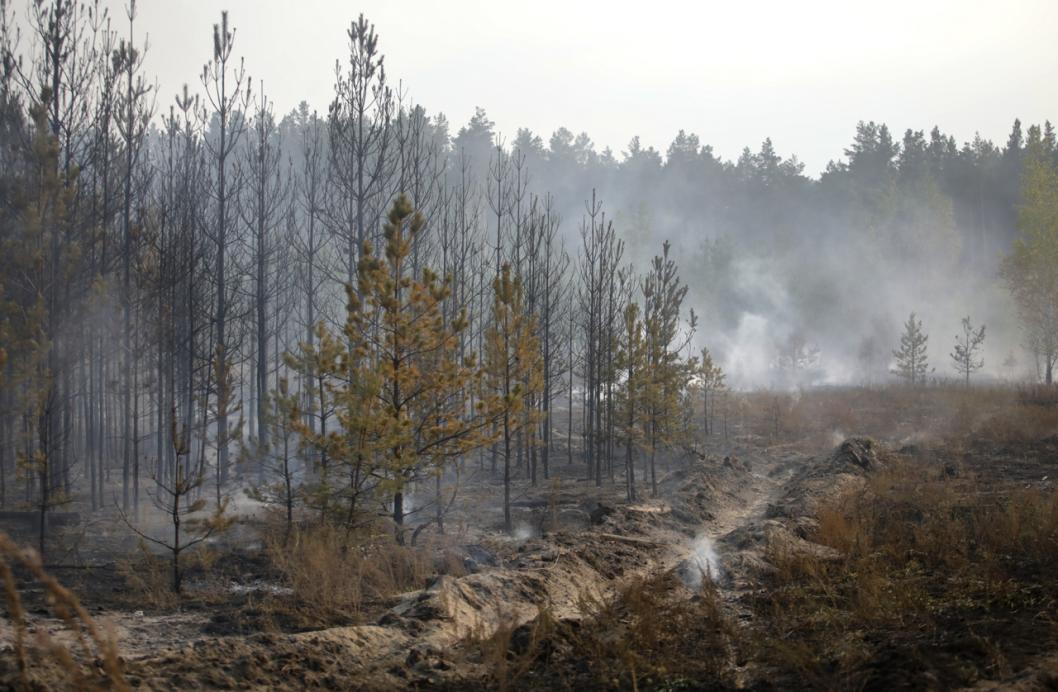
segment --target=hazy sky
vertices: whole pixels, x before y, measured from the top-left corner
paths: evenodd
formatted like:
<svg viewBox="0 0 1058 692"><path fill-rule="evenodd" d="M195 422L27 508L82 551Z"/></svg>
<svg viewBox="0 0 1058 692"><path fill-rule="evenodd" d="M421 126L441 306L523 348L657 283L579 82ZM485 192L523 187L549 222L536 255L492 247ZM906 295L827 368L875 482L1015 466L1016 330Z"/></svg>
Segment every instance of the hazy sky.
<svg viewBox="0 0 1058 692"><path fill-rule="evenodd" d="M559 126L589 133L600 151L606 145L620 153L634 134L663 151L680 128L695 132L727 159L770 135L782 155L797 153L814 176L850 142L856 120L885 120L895 132L938 124L961 142L977 132L1000 143L1016 116L1030 123L1058 117L1058 47L1054 41L1058 4L1052 0L782 1L587 2L578 0L446 0L442 1L344 0L139 0L138 33L149 33L151 45L147 67L161 83L159 106L166 109L182 83L197 87L202 64L211 57L211 27L226 7L237 30L235 48L255 80L261 79L282 113L304 99L323 112L332 94L334 61L346 51L348 25L361 10L376 26L391 78L401 80L414 100L447 115L455 132L480 104L507 137L524 125L546 138ZM124 30L123 0L106 0L120 28Z"/></svg>

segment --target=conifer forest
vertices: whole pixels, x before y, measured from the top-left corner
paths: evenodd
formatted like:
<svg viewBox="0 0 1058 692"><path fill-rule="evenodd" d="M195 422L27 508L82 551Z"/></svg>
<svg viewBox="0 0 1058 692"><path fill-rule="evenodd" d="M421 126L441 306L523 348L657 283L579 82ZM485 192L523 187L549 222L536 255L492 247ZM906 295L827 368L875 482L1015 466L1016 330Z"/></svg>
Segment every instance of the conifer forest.
<svg viewBox="0 0 1058 692"><path fill-rule="evenodd" d="M922 102L892 80L917 78L898 53L914 49L917 32L846 6L761 7L762 54L719 57L706 88L690 70L731 27L693 28L678 6L403 4L371 12L343 3L163 3L158 0L0 0L0 610L0 688L18 690L366 689L375 690L1052 689L1058 679L1058 150L1057 102L1021 97L1053 91L1030 74L971 68L972 55L1058 67L1058 54L1029 28L1058 19L1047 3L923 3L919 23L933 31L922 81L942 65L950 86ZM816 37L834 31L836 53L817 65L775 51L781 15ZM784 106L757 113L764 73L807 87L788 113L818 113L820 121L782 125ZM867 101L846 81L872 57L894 68ZM987 35L953 36L965 12L999 13ZM684 64L678 99L656 99L650 85ZM734 144L731 135L771 120L785 135ZM962 86L999 78L1004 89L963 98ZM831 133L826 109L862 113ZM584 18L588 6L601 23L569 28L562 11ZM596 75L570 94L560 73ZM644 23L633 42L602 30ZM560 125L567 117L597 124L602 135ZM318 53L327 72L295 68ZM938 115L959 112L951 132Z"/></svg>

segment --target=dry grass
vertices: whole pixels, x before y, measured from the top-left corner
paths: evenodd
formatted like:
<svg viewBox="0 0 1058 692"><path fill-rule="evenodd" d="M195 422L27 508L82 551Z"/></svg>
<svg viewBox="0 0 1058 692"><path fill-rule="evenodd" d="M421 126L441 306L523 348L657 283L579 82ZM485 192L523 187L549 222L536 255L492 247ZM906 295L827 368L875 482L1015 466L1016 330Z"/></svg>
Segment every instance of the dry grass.
<svg viewBox="0 0 1058 692"><path fill-rule="evenodd" d="M810 450L829 449L843 437L868 436L895 442L916 442L926 437L952 445L962 444L970 437L985 441L1010 442L1036 440L1058 434L1058 387L964 386L953 383L923 387L850 387L780 393L763 391L738 394L742 414L733 421L732 427L736 435L751 436L771 444L800 443Z"/></svg>
<svg viewBox="0 0 1058 692"><path fill-rule="evenodd" d="M470 644L491 676L484 682L488 688L577 689L692 689L728 688L734 683L731 674L737 629L722 611L720 597L712 582L705 578L701 590L691 593L672 572L661 575L635 578L620 588L615 598L604 600L585 596L580 604L581 618L558 621L550 610L544 609L536 620L519 628L503 627L488 637L474 638Z"/></svg>
<svg viewBox="0 0 1058 692"><path fill-rule="evenodd" d="M20 549L6 534L0 533L0 579L3 583L7 615L14 632L12 647L17 669L16 678L3 680L4 684L17 686L23 689L34 689L46 683L37 678L41 675L50 681L62 678L65 688L81 690L110 689L129 690L121 670L116 642L112 633L101 630L73 594L45 571L39 555L31 549ZM63 621L73 641L69 644L49 635L44 629L38 630L34 649L27 648L28 623L13 565L19 565L41 584L47 596L47 601L54 615Z"/></svg>
<svg viewBox="0 0 1058 692"><path fill-rule="evenodd" d="M491 689L497 689L505 692L513 687L518 688L547 655L552 639L559 633L562 626L555 618L550 608L544 606L539 609L537 617L528 624L517 626L513 618L503 618L499 626L491 632L478 631L465 638L464 644L477 658L483 670L487 671L485 680L479 681Z"/></svg>
<svg viewBox="0 0 1058 692"><path fill-rule="evenodd" d="M818 528L811 540L838 551L839 560L788 550L780 542L769 546L767 558L776 568L766 595L755 602L758 616L769 624L759 643L761 658L781 672L804 679L817 687L846 688L921 685L927 680L942 686L971 684L983 677L999 675L1058 641L1055 618L1058 592L1058 489L1019 488L1001 492L969 478L942 478L929 466L897 463L871 478L863 489L830 502L817 513Z"/></svg>
<svg viewBox="0 0 1058 692"><path fill-rule="evenodd" d="M1053 385L1033 384L1031 385L1024 385L1017 388L1017 395L1019 403L1025 405L1049 408L1054 408L1058 407L1058 387Z"/></svg>
<svg viewBox="0 0 1058 692"><path fill-rule="evenodd" d="M269 558L285 586L290 587L300 606L325 614L330 611L338 611L356 620L369 607L407 591L424 588L429 577L436 573L432 559L433 545L427 544L414 547L397 545L388 532L379 535L352 533L337 527L323 525L293 530L288 539L278 535L267 538L266 545Z"/></svg>
<svg viewBox="0 0 1058 692"><path fill-rule="evenodd" d="M230 582L228 573L217 565L222 558L221 552L213 546L203 545L181 556L181 571L183 575L183 587L180 595L172 590L172 564L170 555L162 552L141 538L138 543L137 551L115 561L116 576L123 580L126 588L116 599L123 607L135 610L172 611L190 603L214 606L222 604L230 598L229 588ZM226 562L232 558L231 552L224 555Z"/></svg>
<svg viewBox="0 0 1058 692"><path fill-rule="evenodd" d="M122 578L135 598L135 603L150 607L167 609L176 606L179 600L172 588L170 566L169 562L161 556L154 554L141 540L140 547L140 556L116 561L117 575Z"/></svg>

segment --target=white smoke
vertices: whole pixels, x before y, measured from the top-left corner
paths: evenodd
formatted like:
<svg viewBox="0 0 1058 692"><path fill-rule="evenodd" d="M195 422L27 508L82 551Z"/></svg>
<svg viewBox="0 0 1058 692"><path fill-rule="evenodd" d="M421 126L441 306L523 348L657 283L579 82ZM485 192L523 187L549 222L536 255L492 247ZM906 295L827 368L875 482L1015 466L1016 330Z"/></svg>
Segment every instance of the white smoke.
<svg viewBox="0 0 1058 692"><path fill-rule="evenodd" d="M681 571L683 580L687 586L697 589L701 586L703 575L715 582L723 578L723 571L720 558L717 552L712 538L705 534L701 534L692 541L690 548L690 554L685 563L685 568Z"/></svg>

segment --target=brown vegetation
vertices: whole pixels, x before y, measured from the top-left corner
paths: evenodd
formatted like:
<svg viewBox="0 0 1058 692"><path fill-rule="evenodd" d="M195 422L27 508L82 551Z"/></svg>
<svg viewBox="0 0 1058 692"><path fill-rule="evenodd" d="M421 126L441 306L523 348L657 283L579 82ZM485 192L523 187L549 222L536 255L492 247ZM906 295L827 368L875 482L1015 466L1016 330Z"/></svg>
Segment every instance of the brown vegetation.
<svg viewBox="0 0 1058 692"><path fill-rule="evenodd" d="M756 616L768 624L759 641L762 663L825 688L892 688L931 680L943 687L972 684L983 678L1007 676L1056 643L1054 615L1058 592L1058 489L997 487L979 481L971 474L953 478L931 465L904 460L872 476L863 488L837 497L818 511L818 527L808 538L836 552L789 551L780 542L770 545L766 558L776 568L754 604Z"/></svg>
<svg viewBox="0 0 1058 692"><path fill-rule="evenodd" d="M660 500L622 505L623 483L598 489L571 476L536 489L521 479L517 521L542 530L539 538L511 538L502 531L502 505L487 477L464 482L447 535L427 529L413 545L399 545L386 517L360 520L356 528L317 522L312 510L302 510L289 533L281 512L245 519L187 566L187 591L179 603L171 598L165 562L147 552L122 572L131 587L109 606L120 611L149 607L148 622L179 622L185 633L151 649L129 638L123 674L134 685L293 685L294 680L372 688L515 689L698 689L774 685L835 689L1006 684L1017 678L1047 684L1048 656L1058 642L1053 613L1058 605L1058 488L1049 480L1058 470L1058 414L1045 389L905 387L885 389L834 389L791 393L729 393L729 442L719 428L701 447L727 454L664 459ZM60 687L69 663L99 676L95 652L26 647L21 655L29 656L29 672L45 686ZM700 529L715 538L724 573L690 587L683 545ZM74 584L96 602L100 594L97 576ZM239 666L245 660L259 661L252 677ZM139 626L120 616L126 636ZM234 548L257 537L262 547ZM866 435L835 445L847 432Z"/></svg>
<svg viewBox="0 0 1058 692"><path fill-rule="evenodd" d="M930 440L947 444L961 444L971 439L995 441L1032 441L1058 433L1058 393L1054 387L981 386L970 389L958 385L945 384L932 386L840 387L783 393L765 391L731 394L732 427L767 444L796 442L808 452L831 447L847 435L862 435L886 440L898 446Z"/></svg>
<svg viewBox="0 0 1058 692"><path fill-rule="evenodd" d="M546 609L534 622L520 627L503 626L490 636L472 641L472 652L489 672L485 687L549 689L675 689L691 686L697 689L730 687L734 682L730 661L733 655L733 641L740 635L724 612L719 593L710 579L703 579L701 590L690 591L672 571L656 576L637 576L622 586L612 600L603 601L595 597L584 597L581 602L582 618L558 620Z"/></svg>
<svg viewBox="0 0 1058 692"><path fill-rule="evenodd" d="M422 589L436 572L430 559L431 549L399 545L388 535L366 536L327 526L296 530L286 542L270 538L267 548L269 559L284 585L295 595L298 608L317 613L326 621L328 611L359 622L368 607L386 602L396 594Z"/></svg>

